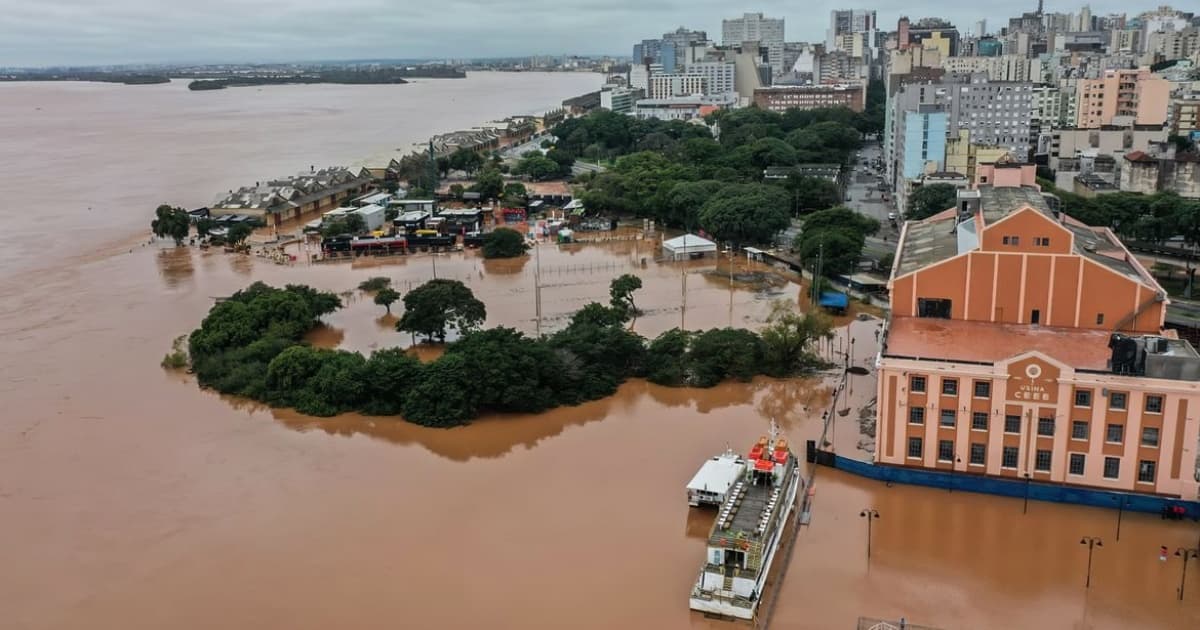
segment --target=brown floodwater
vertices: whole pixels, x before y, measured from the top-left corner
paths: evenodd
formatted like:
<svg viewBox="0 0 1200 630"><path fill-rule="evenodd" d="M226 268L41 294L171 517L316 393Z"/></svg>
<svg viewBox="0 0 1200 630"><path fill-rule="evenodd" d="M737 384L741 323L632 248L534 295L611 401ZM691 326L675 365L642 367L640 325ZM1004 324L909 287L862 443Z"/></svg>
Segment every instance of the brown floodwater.
<svg viewBox="0 0 1200 630"><path fill-rule="evenodd" d="M345 294L347 304L312 335L314 343L362 351L408 344L379 306L353 288L367 276L388 275L401 290L437 275L464 280L488 305L488 324L536 331L533 268L542 268L543 330L554 330L587 301L606 299L610 277L629 271L644 279L637 330L648 337L673 327L759 326L775 299L796 299L802 287L759 266L770 282L730 284L711 261L657 266L646 241L542 248L537 259L485 263L474 252L341 264L281 266L250 256L136 245L117 254L91 251L110 241L79 236L78 258L40 250L0 265L0 469L0 628L731 628L745 625L709 621L687 611L687 596L701 561L712 512L687 508L683 487L703 459L726 447L745 448L774 418L796 445L819 436L833 377L727 383L708 390L670 389L630 380L611 398L540 414L496 416L453 430L425 429L390 418L345 415L319 420L198 389L193 378L158 367L174 338L194 328L214 301L258 279L274 284L301 282ZM1024 515L1021 500L884 484L818 469L811 526L802 528L774 615L775 628L849 628L859 616L898 618L942 628L1200 628L1200 566L1193 561L1184 601L1177 600L1180 560L1158 561L1158 548L1197 544L1195 523L1166 523L1151 515L1124 514L1118 542L1116 512L1032 502ZM835 405L833 442L841 452L859 452L858 409L875 398L871 374L849 377L846 399ZM855 365L870 366L877 320L846 318L829 357L852 345ZM1091 588L1085 589L1086 535L1105 539L1095 554ZM869 567L861 509L878 509ZM82 172L61 185L82 188L101 176ZM28 197L44 187L11 187L6 188Z"/></svg>

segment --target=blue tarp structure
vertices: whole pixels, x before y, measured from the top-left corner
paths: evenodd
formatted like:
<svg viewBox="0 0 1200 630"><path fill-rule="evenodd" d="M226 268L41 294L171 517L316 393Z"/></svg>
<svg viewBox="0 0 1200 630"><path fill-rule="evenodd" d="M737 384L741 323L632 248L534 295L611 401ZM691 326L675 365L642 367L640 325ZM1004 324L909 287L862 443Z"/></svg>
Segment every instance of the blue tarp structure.
<svg viewBox="0 0 1200 630"><path fill-rule="evenodd" d="M823 308L844 312L848 307L848 298L846 294L838 292L822 292L819 297L819 305Z"/></svg>

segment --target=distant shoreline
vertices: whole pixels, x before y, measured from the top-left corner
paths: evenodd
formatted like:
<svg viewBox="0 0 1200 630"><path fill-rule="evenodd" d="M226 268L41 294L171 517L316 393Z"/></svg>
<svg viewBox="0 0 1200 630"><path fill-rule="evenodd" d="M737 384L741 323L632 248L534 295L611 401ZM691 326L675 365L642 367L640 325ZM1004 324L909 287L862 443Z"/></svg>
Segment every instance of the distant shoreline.
<svg viewBox="0 0 1200 630"><path fill-rule="evenodd" d="M147 85L168 83L174 80L189 80L188 88L196 92L234 87L309 84L380 85L397 85L409 83L409 79L466 79L466 72L458 68L449 66L426 66L364 70L330 69L252 74L216 73L209 75L190 73L173 73L157 74L122 72L29 72L0 75L0 82L93 82L132 85Z"/></svg>
<svg viewBox="0 0 1200 630"><path fill-rule="evenodd" d="M0 75L0 82L89 82L112 83L128 85L148 85L169 83L172 79L165 75L117 73L87 73L65 74L41 73L30 73L26 74Z"/></svg>

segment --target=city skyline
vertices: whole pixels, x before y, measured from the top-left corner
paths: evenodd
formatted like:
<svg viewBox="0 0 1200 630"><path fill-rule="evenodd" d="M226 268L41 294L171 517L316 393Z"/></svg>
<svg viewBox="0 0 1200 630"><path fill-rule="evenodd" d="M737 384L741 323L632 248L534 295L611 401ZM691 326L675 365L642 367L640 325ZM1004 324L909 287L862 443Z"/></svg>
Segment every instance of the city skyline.
<svg viewBox="0 0 1200 630"><path fill-rule="evenodd" d="M973 7L943 7L895 2L851 3L829 1L806 5L802 10L790 3L771 1L738 7L710 1L664 3L650 7L549 3L545 7L459 0L434 5L403 7L381 0L350 0L334 5L306 0L255 0L212 0L201 5L178 5L159 0L109 0L98 5L84 0L48 0L13 5L4 9L6 18L0 25L0 66L23 67L178 63L273 62L360 59L452 59L567 54L628 56L629 43L683 27L707 31L711 40L720 40L721 21L750 12L785 20L787 41L824 42L831 9L872 9L878 13L880 30L892 30L901 14L915 20L932 15L950 20L966 35L981 19L996 28L1012 16L1037 9L1036 1L1008 0L990 5L985 15ZM1076 12L1087 3L1093 15L1124 13L1131 16L1158 7L1157 0L1133 4L1105 1L1083 3L1046 3L1045 12ZM527 24L538 23L538 32L531 33Z"/></svg>

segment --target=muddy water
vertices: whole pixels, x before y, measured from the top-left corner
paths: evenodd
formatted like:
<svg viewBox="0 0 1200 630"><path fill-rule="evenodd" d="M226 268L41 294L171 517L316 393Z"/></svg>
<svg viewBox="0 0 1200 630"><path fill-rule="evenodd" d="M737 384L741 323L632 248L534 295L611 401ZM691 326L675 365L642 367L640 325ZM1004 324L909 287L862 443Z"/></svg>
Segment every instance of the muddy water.
<svg viewBox="0 0 1200 630"><path fill-rule="evenodd" d="M739 627L700 619L685 608L712 514L686 508L682 488L701 460L726 446L745 447L775 418L796 445L820 435L820 416L830 403L827 382L760 379L700 391L627 383L611 398L540 415L495 417L455 430L429 430L383 418L312 419L199 390L192 379L157 367L172 338L195 327L216 298L258 279L275 284L302 282L348 294L346 308L331 316L313 341L362 351L407 343L376 304L351 289L368 276L388 274L401 289L437 275L465 280L488 304L489 323L536 330L532 268L542 267L544 327L552 330L585 301L606 299L608 279L627 270L644 278L637 329L648 336L676 326L757 325L777 297L795 297L801 289L793 283L731 286L711 263L641 266L645 242L541 249L537 260L484 262L471 253L341 265L280 267L248 256L135 246L132 252L66 261L39 257L36 275L4 263L0 290L0 628L494 628ZM1180 561L1158 562L1157 546L1195 544L1197 527L1127 513L1117 542L1115 512L1032 503L1023 515L1021 501L881 484L820 469L812 525L802 531L775 615L776 627L850 628L859 615L899 618L946 628L1192 628L1200 626L1200 566L1193 564L1184 603L1176 600ZM852 376L831 440L843 453L859 446L855 410L875 395L869 376ZM854 320L831 346L831 357L854 341L853 363L868 366L876 322ZM1090 589L1084 590L1083 534L1101 536ZM868 506L879 510L868 571L865 524L857 513Z"/></svg>

